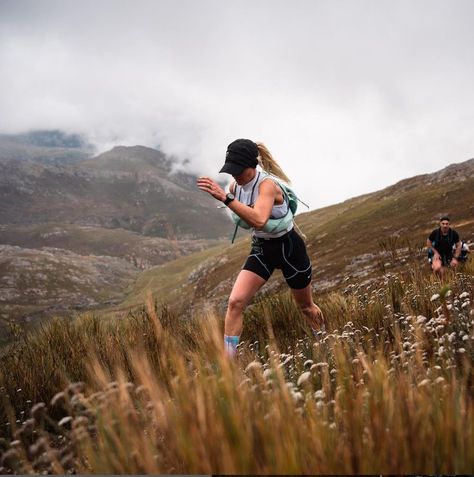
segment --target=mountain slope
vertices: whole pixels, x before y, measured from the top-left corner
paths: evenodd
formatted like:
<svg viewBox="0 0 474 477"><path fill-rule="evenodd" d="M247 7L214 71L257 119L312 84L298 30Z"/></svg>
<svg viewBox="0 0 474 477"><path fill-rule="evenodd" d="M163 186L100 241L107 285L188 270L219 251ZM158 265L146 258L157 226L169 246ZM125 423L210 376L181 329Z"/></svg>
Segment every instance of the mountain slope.
<svg viewBox="0 0 474 477"><path fill-rule="evenodd" d="M73 164L61 165L44 164L28 161L9 161L3 164L0 179L0 224L42 224L51 222L111 228L121 228L145 235L173 239L212 239L226 235L228 230L225 213L215 207L215 202L196 188L194 176L184 173L173 173L171 161L157 150L137 146L128 148L120 147L92 159L77 161Z"/></svg>
<svg viewBox="0 0 474 477"><path fill-rule="evenodd" d="M65 250L53 248L45 248L41 250L0 245L0 344L8 338L9 324L35 326L43 316L60 313L64 315L68 309L85 309L98 306L105 301L117 301L126 289L138 275L138 269L125 260L111 257L81 256Z"/></svg>
<svg viewBox="0 0 474 477"><path fill-rule="evenodd" d="M36 320L61 308L97 306L121 296L128 284L140 271L215 245L219 238L230 234L230 221L223 211L216 208L214 201L195 187L196 177L185 171L186 162L182 163L158 150L141 146L116 148L92 158L89 147L78 135L68 135L58 131L38 131L19 135L0 135L0 244L3 248L0 257L0 320ZM111 282L111 286L77 286L77 280L70 270L81 266L85 279L90 272L96 282ZM51 267L48 257L53 247L55 259L62 267ZM108 264L92 272L88 264L98 261ZM58 285L57 304L51 291ZM37 274L43 280L34 280Z"/></svg>
<svg viewBox="0 0 474 477"><path fill-rule="evenodd" d="M353 281L367 280L388 270L394 270L411 260L425 261L426 256L422 249L431 230L437 227L439 216L446 213L451 215L453 227L457 229L463 240L474 241L474 159L463 163L452 165L438 172L407 179L385 189L298 216L297 223L307 237L307 248L312 260L314 273L313 287L317 293L342 287ZM159 300L176 303L179 297L188 297L178 301L182 308L211 303L224 307L234 281L249 251L249 239L247 235L235 243L195 255L185 257L145 272L138 279L133 290L119 309L123 309L143 303L143 298L149 291ZM264 290L278 290L283 284L280 272L276 271Z"/></svg>
<svg viewBox="0 0 474 477"><path fill-rule="evenodd" d="M48 247L67 250L84 256L91 255L122 258L132 264L140 270L144 270L210 246L220 241L203 239L189 240L170 240L158 237L150 237L123 229L109 229L101 227L82 226L71 224L47 223L35 225L0 225L0 244L12 245L32 249L41 249Z"/></svg>

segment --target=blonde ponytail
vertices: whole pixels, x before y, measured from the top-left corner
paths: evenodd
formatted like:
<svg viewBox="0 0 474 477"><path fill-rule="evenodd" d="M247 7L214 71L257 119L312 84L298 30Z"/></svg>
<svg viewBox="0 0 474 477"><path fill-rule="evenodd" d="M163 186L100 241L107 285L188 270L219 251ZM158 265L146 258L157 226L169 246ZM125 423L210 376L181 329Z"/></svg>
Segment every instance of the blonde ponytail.
<svg viewBox="0 0 474 477"><path fill-rule="evenodd" d="M275 160L267 148L264 144L260 142L256 142L257 147L259 152L258 161L263 170L281 179L287 183L291 183L289 179Z"/></svg>

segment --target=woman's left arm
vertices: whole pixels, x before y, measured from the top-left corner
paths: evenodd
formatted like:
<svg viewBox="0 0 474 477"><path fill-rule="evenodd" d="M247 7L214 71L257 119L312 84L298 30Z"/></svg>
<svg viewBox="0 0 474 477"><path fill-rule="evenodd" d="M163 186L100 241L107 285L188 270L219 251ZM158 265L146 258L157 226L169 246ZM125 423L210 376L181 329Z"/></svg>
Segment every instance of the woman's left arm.
<svg viewBox="0 0 474 477"><path fill-rule="evenodd" d="M274 204L277 193L276 184L270 180L264 180L259 186L259 193L256 201L253 207L248 206L244 204L236 199L229 203L228 207L236 214L251 226L257 229L263 228L270 217L272 208ZM226 192L214 181L207 177L202 177L198 179L197 184L200 189L208 193L218 200L223 202L226 198Z"/></svg>

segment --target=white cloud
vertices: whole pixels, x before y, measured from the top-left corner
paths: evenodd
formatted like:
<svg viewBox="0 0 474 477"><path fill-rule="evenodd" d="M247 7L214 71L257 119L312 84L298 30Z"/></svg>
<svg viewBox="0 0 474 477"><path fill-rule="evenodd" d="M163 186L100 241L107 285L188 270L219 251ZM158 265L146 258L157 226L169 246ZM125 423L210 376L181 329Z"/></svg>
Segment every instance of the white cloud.
<svg viewBox="0 0 474 477"><path fill-rule="evenodd" d="M471 52L474 36L470 22L474 9L472 1L451 2L435 0L390 2L386 0L330 1L258 1L126 1L112 0L69 2L46 0L39 2L17 0L0 2L0 131L11 132L35 128L59 128L88 135L102 150L116 144L160 145L168 153L190 158L194 171L214 175L220 167L227 143L240 136L264 141L293 180L302 197L315 208L386 186L405 177L434 170L474 156L473 99L474 63Z"/></svg>

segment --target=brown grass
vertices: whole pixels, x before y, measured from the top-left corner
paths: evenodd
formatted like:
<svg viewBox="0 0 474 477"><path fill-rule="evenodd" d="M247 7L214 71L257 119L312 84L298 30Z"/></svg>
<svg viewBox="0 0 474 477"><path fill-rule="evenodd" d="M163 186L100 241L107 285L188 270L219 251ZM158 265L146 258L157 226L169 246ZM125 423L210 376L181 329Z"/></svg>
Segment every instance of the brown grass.
<svg viewBox="0 0 474 477"><path fill-rule="evenodd" d="M288 294L263 297L246 313L246 328L236 361L231 362L224 356L222 344L222 322L212 310L194 319L182 319L149 300L143 308L123 320L102 320L90 315L73 322L53 322L36 335L17 345L1 362L0 384L3 403L1 453L1 471L23 473L121 473L338 474L422 473L427 474L471 473L474 466L474 422L473 376L474 339L472 298L473 298L472 266L445 285L416 269L405 275L390 275L330 294L319 300L328 321L328 331L317 340L311 337Z"/></svg>

